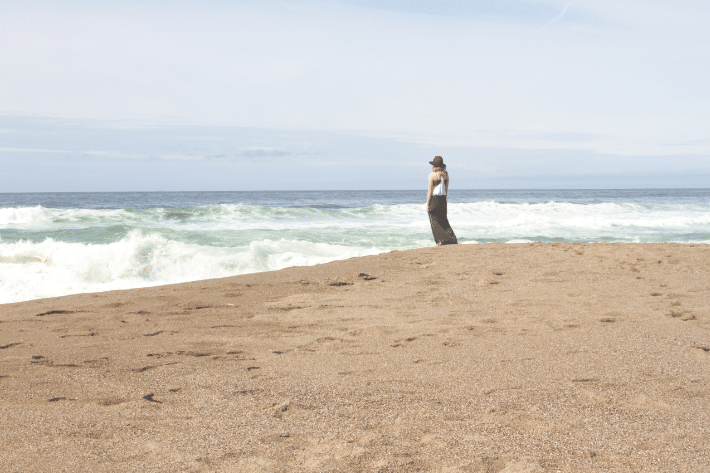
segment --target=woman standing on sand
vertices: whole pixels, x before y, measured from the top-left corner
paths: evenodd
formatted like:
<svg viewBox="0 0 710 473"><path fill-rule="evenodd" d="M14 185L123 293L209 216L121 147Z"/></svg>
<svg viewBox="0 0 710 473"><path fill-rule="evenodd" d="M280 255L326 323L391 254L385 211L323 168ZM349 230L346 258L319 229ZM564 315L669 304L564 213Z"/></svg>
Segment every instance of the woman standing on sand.
<svg viewBox="0 0 710 473"><path fill-rule="evenodd" d="M434 238L437 245L457 244L457 239L449 223L447 216L447 196L449 181L449 176L446 170L446 167L441 156L435 156L434 160L429 163L434 166L428 178L427 209Z"/></svg>

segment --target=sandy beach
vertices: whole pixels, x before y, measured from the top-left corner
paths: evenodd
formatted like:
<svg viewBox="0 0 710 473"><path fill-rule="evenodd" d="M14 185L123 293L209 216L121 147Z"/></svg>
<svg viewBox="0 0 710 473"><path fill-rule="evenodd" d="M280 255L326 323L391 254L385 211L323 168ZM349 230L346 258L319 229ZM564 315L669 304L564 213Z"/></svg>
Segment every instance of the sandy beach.
<svg viewBox="0 0 710 473"><path fill-rule="evenodd" d="M150 288L68 296L0 306L0 470L17 472L180 471L290 472L411 471L511 473L562 472L710 472L710 245L528 243L465 245L418 249L269 272Z"/></svg>

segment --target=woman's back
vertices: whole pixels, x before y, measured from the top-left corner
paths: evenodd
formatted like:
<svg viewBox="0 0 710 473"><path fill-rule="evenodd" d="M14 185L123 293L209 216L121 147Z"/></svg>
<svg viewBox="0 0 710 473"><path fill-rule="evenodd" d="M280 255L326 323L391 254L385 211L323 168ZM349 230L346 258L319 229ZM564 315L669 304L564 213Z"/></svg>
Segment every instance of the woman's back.
<svg viewBox="0 0 710 473"><path fill-rule="evenodd" d="M444 170L435 170L430 174L430 178L434 187L433 191L433 195L447 195L447 189L448 173Z"/></svg>

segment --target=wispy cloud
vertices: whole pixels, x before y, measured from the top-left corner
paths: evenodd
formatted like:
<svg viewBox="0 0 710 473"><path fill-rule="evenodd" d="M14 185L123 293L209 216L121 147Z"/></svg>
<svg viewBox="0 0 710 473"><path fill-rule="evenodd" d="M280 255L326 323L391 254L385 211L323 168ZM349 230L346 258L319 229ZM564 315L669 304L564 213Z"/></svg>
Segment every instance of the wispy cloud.
<svg viewBox="0 0 710 473"><path fill-rule="evenodd" d="M205 160L205 156L199 155L195 155L173 154L167 155L159 155L158 158L163 160L174 161L201 161Z"/></svg>
<svg viewBox="0 0 710 473"><path fill-rule="evenodd" d="M569 8L574 4L576 0L572 0L565 5L560 13L550 21L542 27L543 29L548 27L561 19L566 13Z"/></svg>
<svg viewBox="0 0 710 473"><path fill-rule="evenodd" d="M281 157L290 156L294 154L293 152L284 149L272 148L265 148L251 147L253 148L248 148L237 151L234 155L236 157L251 158L256 159L277 158Z"/></svg>
<svg viewBox="0 0 710 473"><path fill-rule="evenodd" d="M15 153L21 153L44 154L59 154L68 153L71 151L63 150L52 149L34 148L9 148L0 148L0 152Z"/></svg>

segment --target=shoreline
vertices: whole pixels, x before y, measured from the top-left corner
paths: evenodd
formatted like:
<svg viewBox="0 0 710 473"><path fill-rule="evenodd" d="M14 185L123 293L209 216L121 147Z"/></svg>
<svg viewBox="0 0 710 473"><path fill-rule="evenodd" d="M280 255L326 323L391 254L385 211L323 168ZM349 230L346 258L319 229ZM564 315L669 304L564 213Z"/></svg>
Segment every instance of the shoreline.
<svg viewBox="0 0 710 473"><path fill-rule="evenodd" d="M360 258L378 256L391 253L403 253L430 248L437 248L433 245L431 246L401 250L392 250L372 255L350 257L307 266L291 266L279 269L213 278L200 279L192 281L180 282L121 289L112 289L104 291L66 294L66 295L44 297L16 302L0 303L0 307L16 304L21 304L45 300L76 296L121 292L173 286L221 280L265 273L276 273L286 270L296 268L305 268L319 266L337 262ZM509 242L460 243L457 245L554 245L567 244L582 245L681 245L690 247L703 246L710 247L710 243L685 242L664 242L660 243L652 242L570 242L513 241Z"/></svg>
<svg viewBox="0 0 710 473"><path fill-rule="evenodd" d="M17 471L213 470L220 471L483 471L524 472L669 471L701 471L710 464L710 306L710 245L679 243L486 243L412 249L265 272L152 287L79 294L0 305L0 455Z"/></svg>

